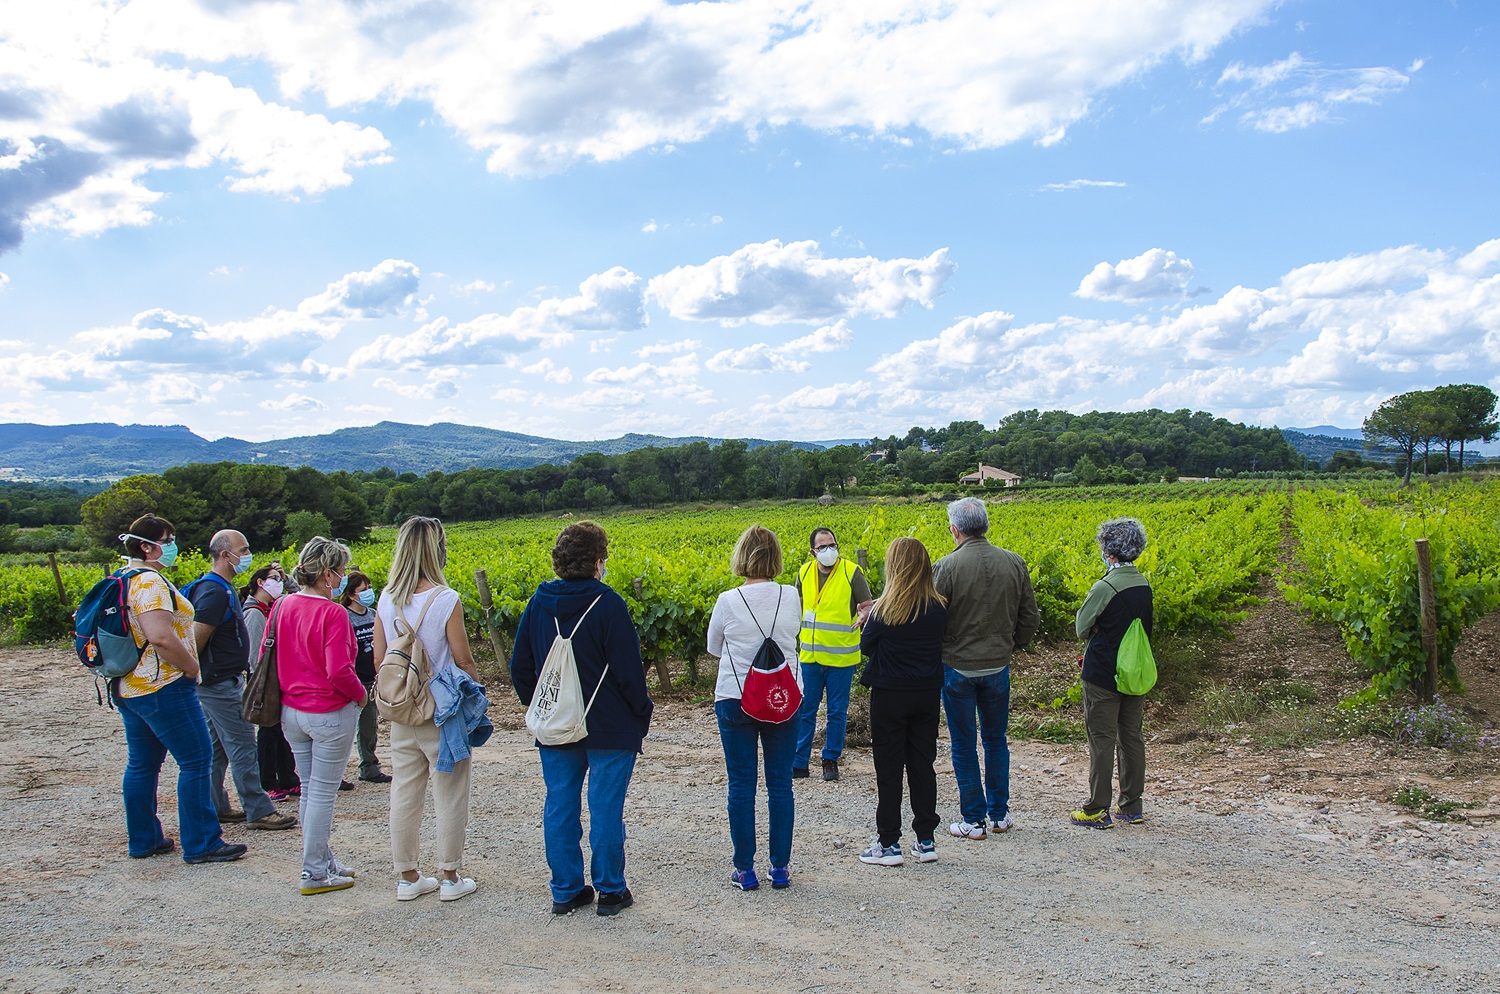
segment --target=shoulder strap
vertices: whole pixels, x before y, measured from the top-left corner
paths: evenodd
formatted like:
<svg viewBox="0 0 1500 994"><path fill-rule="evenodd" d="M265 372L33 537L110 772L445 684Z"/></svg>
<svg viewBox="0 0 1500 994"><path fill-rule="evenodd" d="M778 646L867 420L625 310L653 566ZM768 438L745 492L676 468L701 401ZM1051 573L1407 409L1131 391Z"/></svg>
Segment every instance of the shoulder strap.
<svg viewBox="0 0 1500 994"><path fill-rule="evenodd" d="M602 597L602 593L594 599L575 623L572 630L567 638L571 639L581 625L584 619L591 610L598 602ZM556 618L554 618L555 622L556 625ZM560 635L560 626L559 633Z"/></svg>
<svg viewBox="0 0 1500 994"><path fill-rule="evenodd" d="M434 592L422 609L414 626L407 618L401 605L395 605L397 619L414 633L418 630L425 619L427 613L439 596L438 591L452 588L440 587L433 587Z"/></svg>

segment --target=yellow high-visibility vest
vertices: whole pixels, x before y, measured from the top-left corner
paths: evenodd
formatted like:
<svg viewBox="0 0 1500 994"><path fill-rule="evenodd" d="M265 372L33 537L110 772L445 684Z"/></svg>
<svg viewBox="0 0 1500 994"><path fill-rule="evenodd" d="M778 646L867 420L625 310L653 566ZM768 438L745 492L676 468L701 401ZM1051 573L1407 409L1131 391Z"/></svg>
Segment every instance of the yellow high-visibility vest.
<svg viewBox="0 0 1500 994"><path fill-rule="evenodd" d="M799 660L833 667L849 667L860 663L860 634L853 624L855 619L851 614L853 564L841 558L824 583L819 587L816 560L811 560L800 570L799 581L802 597L803 617L799 638Z"/></svg>

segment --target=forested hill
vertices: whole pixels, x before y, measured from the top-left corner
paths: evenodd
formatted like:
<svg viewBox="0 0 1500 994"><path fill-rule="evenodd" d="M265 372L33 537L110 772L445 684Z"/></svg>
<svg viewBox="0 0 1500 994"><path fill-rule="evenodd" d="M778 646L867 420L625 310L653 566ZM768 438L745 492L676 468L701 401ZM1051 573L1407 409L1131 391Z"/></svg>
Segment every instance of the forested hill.
<svg viewBox="0 0 1500 994"><path fill-rule="evenodd" d="M313 467L323 471L391 469L399 473L453 472L472 467L517 469L566 462L587 451L614 455L646 447L673 447L697 441L719 441L698 436L675 438L634 433L607 440L570 441L448 423L425 426L383 422L372 426L343 429L330 433L257 442L228 437L210 441L181 426L90 424L51 426L28 424L0 424L0 467L8 478L112 479L139 473L159 473L171 467L191 463L231 462ZM820 443L792 443L798 447L821 448ZM757 439L747 441L751 448L767 443Z"/></svg>

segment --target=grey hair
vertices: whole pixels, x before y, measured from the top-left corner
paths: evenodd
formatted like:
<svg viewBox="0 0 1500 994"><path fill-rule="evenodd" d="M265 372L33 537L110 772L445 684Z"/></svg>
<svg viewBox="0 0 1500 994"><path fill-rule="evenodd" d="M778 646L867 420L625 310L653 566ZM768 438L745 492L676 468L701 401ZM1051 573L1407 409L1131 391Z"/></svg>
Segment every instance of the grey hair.
<svg viewBox="0 0 1500 994"><path fill-rule="evenodd" d="M343 543L320 536L315 536L303 547L297 564L293 571L293 576L300 589L316 584L327 570L340 570L345 568L352 558L351 550Z"/></svg>
<svg viewBox="0 0 1500 994"><path fill-rule="evenodd" d="M1118 518L1105 521L1099 526L1096 537L1101 551L1122 562L1134 562L1144 549L1147 539L1144 527L1136 518Z"/></svg>
<svg viewBox="0 0 1500 994"><path fill-rule="evenodd" d="M984 502L978 498L970 496L951 502L947 508L949 523L965 536L974 537L986 535L989 527L988 513Z"/></svg>

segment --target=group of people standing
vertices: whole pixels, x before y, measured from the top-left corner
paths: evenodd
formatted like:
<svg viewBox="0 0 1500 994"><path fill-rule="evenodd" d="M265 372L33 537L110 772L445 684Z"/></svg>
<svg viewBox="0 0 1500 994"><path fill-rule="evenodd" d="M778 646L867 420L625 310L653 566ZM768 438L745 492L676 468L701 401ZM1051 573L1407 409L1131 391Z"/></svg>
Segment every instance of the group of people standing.
<svg viewBox="0 0 1500 994"><path fill-rule="evenodd" d="M305 546L289 578L275 564L251 574L242 608L230 581L252 565L248 545L238 531L219 532L210 544L215 580L198 580L191 608L160 571L176 559L172 524L148 514L122 536L131 558L130 610L142 663L110 687L125 724L129 754L123 789L132 857L172 852L155 813L156 780L167 751L179 762L179 821L184 857L190 864L238 859L247 847L225 842L217 825L234 818L221 779L227 761L250 828L303 828L302 894L316 894L353 887L357 873L328 846L335 801L357 737L361 779L391 783L390 831L398 901L438 891L443 901L459 900L478 887L460 872L469 813L470 752L490 731L458 594L445 584L446 535L436 518L410 518L399 531L387 585L378 598L343 544L317 536ZM876 836L859 859L887 867L901 864L903 780L909 787L913 860L937 860L936 754L940 714L946 714L961 810L948 835L972 841L1011 830L1008 724L1011 654L1037 634L1041 617L1022 557L991 543L985 502L965 497L947 507L954 549L933 563L920 540L898 537L886 551L883 593L875 599L861 567L841 557L833 530L820 526L810 534L810 558L791 585L782 585L783 553L775 533L753 525L737 541L729 565L744 583L718 596L705 646L719 661L714 701L726 768L734 887L757 889L755 807L762 763L769 815L768 880L775 890L790 887L795 811L793 780L808 777L819 712L827 699L822 779L838 781L853 677L863 656L877 788ZM598 523L583 521L564 527L551 552L556 579L537 586L520 620L509 667L514 692L529 706L550 654L569 650L586 703L586 735L574 743L538 746L544 784L543 835L554 915L594 905L599 916L617 914L635 901L625 879L624 801L653 713L636 629L624 599L605 582L610 539ZM1140 700L1114 689L1114 654L1132 620L1151 628L1151 587L1132 565L1146 543L1144 529L1131 518L1101 524L1097 536L1108 574L1089 594L1076 619L1077 634L1090 640L1081 664L1091 761L1089 799L1071 820L1089 828L1141 822L1144 767ZM415 635L431 665L433 718L389 725L393 776L385 775L375 754L374 666L394 643ZM803 700L784 721L755 718L742 707L752 667L772 644L788 662ZM238 706L246 670L273 643L283 701L280 728L261 728L258 754ZM430 782L436 815L438 876L423 876L418 863L423 804ZM278 791L300 791L298 817L278 814L258 777L262 772ZM588 804L590 863L585 874L581 816ZM1121 786L1113 817L1109 807L1117 752Z"/></svg>
<svg viewBox="0 0 1500 994"><path fill-rule="evenodd" d="M415 518L403 524L379 609L368 576L350 568L351 552L344 544L317 536L307 543L289 576L276 563L253 572L240 597L231 580L248 571L254 559L243 534L222 530L210 540L211 571L180 592L162 573L178 558L174 525L163 517L145 514L121 538L128 554L130 626L142 655L133 671L111 682L110 692L125 725L128 756L123 786L130 856L142 859L175 851L155 812L160 766L169 752L178 764L178 819L185 862L204 863L238 860L248 846L223 840L220 824L243 821L251 829L302 829L301 894L314 895L353 887L357 871L334 854L329 844L336 795L351 786L342 777L358 734L362 781L391 784L391 835L400 901L438 890L443 901L457 900L475 891L475 882L458 874L467 824L469 784L468 733L456 746L443 736L437 718L420 726L393 726L391 746L394 777L383 772L376 754L375 663L410 611L432 667L433 683L459 686L472 695L479 688L457 594L443 581L447 539L436 519ZM247 672L271 644L282 702L280 725L255 729L240 710ZM438 877L423 876L417 869L420 823L429 778L437 801ZM227 762L244 811L231 809L222 782ZM274 801L297 796L298 816L278 813Z"/></svg>

